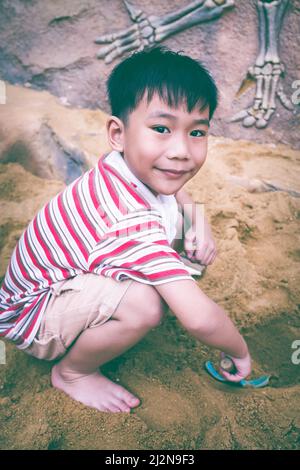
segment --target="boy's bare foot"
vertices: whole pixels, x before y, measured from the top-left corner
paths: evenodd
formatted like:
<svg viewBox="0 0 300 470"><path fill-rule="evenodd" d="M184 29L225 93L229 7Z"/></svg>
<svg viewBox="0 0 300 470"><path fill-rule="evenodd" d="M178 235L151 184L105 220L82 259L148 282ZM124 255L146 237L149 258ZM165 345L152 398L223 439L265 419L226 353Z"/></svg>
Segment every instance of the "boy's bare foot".
<svg viewBox="0 0 300 470"><path fill-rule="evenodd" d="M137 398L121 386L116 384L100 373L96 372L86 376L78 375L77 377L72 375L68 377L67 374L60 372L59 363L52 368L51 377L51 381L53 386L63 391L74 399L81 402L86 405L97 409L101 411L110 412L130 412L131 408L138 406L140 402L138 398Z"/></svg>

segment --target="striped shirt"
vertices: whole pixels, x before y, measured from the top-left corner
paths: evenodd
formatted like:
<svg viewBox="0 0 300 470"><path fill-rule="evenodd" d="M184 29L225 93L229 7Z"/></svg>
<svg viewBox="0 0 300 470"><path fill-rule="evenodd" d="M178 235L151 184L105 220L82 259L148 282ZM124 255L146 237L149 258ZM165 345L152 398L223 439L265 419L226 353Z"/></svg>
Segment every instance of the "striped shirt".
<svg viewBox="0 0 300 470"><path fill-rule="evenodd" d="M78 178L57 195L40 210L22 234L12 254L0 292L0 335L14 342L19 349L25 349L30 345L36 335L51 294L51 284L71 278L79 274L90 273L111 277L117 281L122 281L129 278L147 284L156 285L175 280L191 279L192 270L183 263L180 257L170 245L176 234L176 222L178 214L178 206L174 195L155 195L131 172L120 153L113 151L99 159L97 165Z"/></svg>

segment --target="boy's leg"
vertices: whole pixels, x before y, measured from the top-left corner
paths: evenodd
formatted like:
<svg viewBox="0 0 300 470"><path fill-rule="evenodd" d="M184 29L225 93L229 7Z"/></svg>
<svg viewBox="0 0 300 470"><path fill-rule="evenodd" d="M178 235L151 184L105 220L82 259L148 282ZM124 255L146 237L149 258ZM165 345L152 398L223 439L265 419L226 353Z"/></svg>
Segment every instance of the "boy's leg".
<svg viewBox="0 0 300 470"><path fill-rule="evenodd" d="M121 386L114 383L99 372L98 368L102 365L123 353L135 344L151 329L160 323L165 306L159 295L154 287L134 281L129 287L110 320L98 327L85 329L81 334L73 346L58 364L52 368L52 384L80 402L103 411L117 412L122 411L128 411L139 404L139 400Z"/></svg>

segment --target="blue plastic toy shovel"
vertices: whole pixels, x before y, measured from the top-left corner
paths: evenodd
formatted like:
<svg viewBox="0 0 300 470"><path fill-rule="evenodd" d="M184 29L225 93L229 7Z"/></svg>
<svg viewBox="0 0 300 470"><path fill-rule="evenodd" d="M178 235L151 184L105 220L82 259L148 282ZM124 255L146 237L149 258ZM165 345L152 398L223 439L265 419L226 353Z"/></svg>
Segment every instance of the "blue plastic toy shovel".
<svg viewBox="0 0 300 470"><path fill-rule="evenodd" d="M255 379L249 380L242 379L240 382L236 383L231 382L226 380L223 376L221 376L210 361L205 362L205 367L208 373L215 379L221 382L224 382L228 384L232 384L237 385L242 387L246 387L259 388L264 387L269 384L270 376L266 375L264 375Z"/></svg>

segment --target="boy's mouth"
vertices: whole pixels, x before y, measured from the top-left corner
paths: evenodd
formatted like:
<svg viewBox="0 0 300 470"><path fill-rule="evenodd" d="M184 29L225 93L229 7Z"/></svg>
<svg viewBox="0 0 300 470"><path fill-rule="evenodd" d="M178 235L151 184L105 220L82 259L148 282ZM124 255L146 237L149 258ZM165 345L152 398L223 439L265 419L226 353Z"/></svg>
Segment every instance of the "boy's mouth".
<svg viewBox="0 0 300 470"><path fill-rule="evenodd" d="M184 174L188 172L189 171L183 170L165 169L154 167L158 170L169 176L178 177L183 175Z"/></svg>

